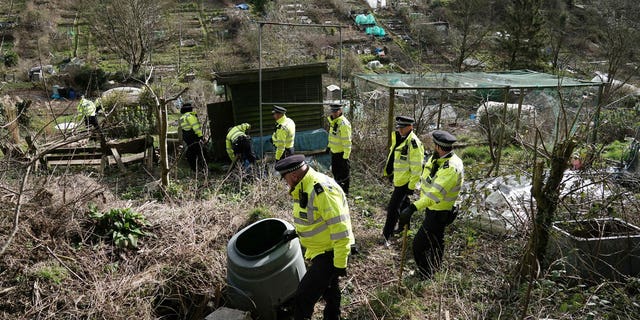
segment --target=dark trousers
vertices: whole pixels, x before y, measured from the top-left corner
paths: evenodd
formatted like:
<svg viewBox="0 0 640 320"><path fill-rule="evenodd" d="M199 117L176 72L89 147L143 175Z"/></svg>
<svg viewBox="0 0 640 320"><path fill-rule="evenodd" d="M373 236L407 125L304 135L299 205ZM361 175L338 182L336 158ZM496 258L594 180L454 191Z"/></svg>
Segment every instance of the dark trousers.
<svg viewBox="0 0 640 320"><path fill-rule="evenodd" d="M96 116L85 116L84 119L85 126L87 130L88 131L89 131L93 130L92 135L92 136L96 137L100 137L102 134L100 126Z"/></svg>
<svg viewBox="0 0 640 320"><path fill-rule="evenodd" d="M452 211L434 211L427 209L425 213L425 217L423 222L413 241L413 253L416 264L421 275L425 278L430 278L437 269L441 266L444 249L444 233L447 217Z"/></svg>
<svg viewBox="0 0 640 320"><path fill-rule="evenodd" d="M404 186L395 187L388 205L387 210L387 214L385 224L383 228L383 235L386 239L390 238L398 222L399 216L400 211L410 205L410 199L407 197L410 193L408 186L408 184L402 185Z"/></svg>
<svg viewBox="0 0 640 320"><path fill-rule="evenodd" d="M246 161L250 164L255 163L256 157L252 149L251 143L251 139L246 136L239 136L232 144L232 148L234 153L241 163L244 164Z"/></svg>
<svg viewBox="0 0 640 320"><path fill-rule="evenodd" d="M317 256L311 260L311 265L307 270L304 276L299 283L295 296L294 319L299 320L311 319L314 310L314 306L321 297L325 300L325 307L323 313L323 320L340 320L340 306L341 294L339 286L339 279L334 270L333 263L333 252L328 252Z"/></svg>
<svg viewBox="0 0 640 320"><path fill-rule="evenodd" d="M350 163L349 159L343 159L344 152L338 153L331 153L331 170L335 180L342 188L345 194L349 194L350 174Z"/></svg>
<svg viewBox="0 0 640 320"><path fill-rule="evenodd" d="M183 136L183 140L186 145L186 157L190 167L195 172L198 168L202 168L207 164L203 156L203 151L200 142L201 138L196 135L192 130L187 131L183 130L182 132Z"/></svg>

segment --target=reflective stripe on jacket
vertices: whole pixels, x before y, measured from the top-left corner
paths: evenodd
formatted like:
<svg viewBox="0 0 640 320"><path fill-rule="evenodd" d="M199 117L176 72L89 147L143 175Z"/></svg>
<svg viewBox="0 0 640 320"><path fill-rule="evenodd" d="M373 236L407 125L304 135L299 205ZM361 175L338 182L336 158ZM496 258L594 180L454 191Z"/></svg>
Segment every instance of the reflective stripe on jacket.
<svg viewBox="0 0 640 320"><path fill-rule="evenodd" d="M426 163L421 179L421 191L420 198L413 203L417 209L421 211L427 208L433 210L451 210L455 204L464 181L464 170L462 160L452 152L450 154L441 158L435 159L438 168L432 179L431 172L434 167L434 160L432 155Z"/></svg>
<svg viewBox="0 0 640 320"><path fill-rule="evenodd" d="M392 136L390 151L387 160L387 164L393 156L393 172L387 172L385 167L384 177L393 174L393 184L397 187L407 184L410 190L414 190L418 187L422 170L424 158L424 148L422 143L412 130L405 140L396 146L396 140L399 133L396 131Z"/></svg>
<svg viewBox="0 0 640 320"><path fill-rule="evenodd" d="M328 117L329 124L329 128L328 147L332 153L337 153L344 152L343 157L345 159L349 159L351 151L352 145L351 138L352 132L352 128L350 122L342 115L341 115L335 119L331 119L331 117Z"/></svg>
<svg viewBox="0 0 640 320"><path fill-rule="evenodd" d="M231 128L230 129L226 136L226 151L231 161L235 161L235 155L233 151L233 144L236 139L242 136L246 136L246 131L251 127L248 123L243 123L238 125Z"/></svg>
<svg viewBox="0 0 640 320"><path fill-rule="evenodd" d="M344 193L334 180L327 176L314 170L311 167L302 179L291 192L294 200L293 212L294 220L294 225L299 236L301 244L306 248L305 259L312 259L318 255L330 251L334 251L334 266L340 268L346 268L350 251L350 245L355 242L351 226L348 204Z"/></svg>
<svg viewBox="0 0 640 320"><path fill-rule="evenodd" d="M294 146L295 134L295 124L293 120L283 115L280 119L276 120L276 131L272 135L272 142L276 149L275 158L280 160L286 148L291 148Z"/></svg>
<svg viewBox="0 0 640 320"><path fill-rule="evenodd" d="M179 123L180 123L180 128L185 131L188 131L193 130L193 131L197 136L201 138L202 136L202 132L200 124L196 115L195 111L190 111L192 112L187 112L181 115Z"/></svg>

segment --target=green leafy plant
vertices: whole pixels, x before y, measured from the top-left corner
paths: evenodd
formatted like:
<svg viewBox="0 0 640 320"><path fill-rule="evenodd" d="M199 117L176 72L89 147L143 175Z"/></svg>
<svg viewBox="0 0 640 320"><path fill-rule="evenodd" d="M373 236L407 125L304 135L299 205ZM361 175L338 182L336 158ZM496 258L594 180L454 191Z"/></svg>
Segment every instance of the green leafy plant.
<svg viewBox="0 0 640 320"><path fill-rule="evenodd" d="M41 265L38 269L34 271L34 275L39 278L44 280L48 280L56 284L60 284L62 281L68 277L68 270L56 263L51 265Z"/></svg>
<svg viewBox="0 0 640 320"><path fill-rule="evenodd" d="M142 230L142 228L151 226L143 215L134 211L130 208L115 208L105 212L98 212L94 206L91 210L90 217L96 220L96 232L112 239L117 248L138 248L138 238L142 236L152 235Z"/></svg>

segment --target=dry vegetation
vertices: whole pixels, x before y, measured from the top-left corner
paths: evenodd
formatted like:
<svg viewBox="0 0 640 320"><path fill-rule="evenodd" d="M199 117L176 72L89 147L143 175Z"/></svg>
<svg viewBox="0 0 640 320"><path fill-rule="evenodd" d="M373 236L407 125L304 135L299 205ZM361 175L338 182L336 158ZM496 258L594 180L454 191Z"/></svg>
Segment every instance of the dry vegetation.
<svg viewBox="0 0 640 320"><path fill-rule="evenodd" d="M114 169L101 173L93 168L58 167L51 171L27 170L27 159L2 156L0 165L0 319L199 319L225 303L226 244L234 233L258 218L275 217L290 221L291 204L282 180L270 174L254 180L235 172L227 173L213 164L209 176L194 178L184 163L171 168L171 184L165 191L157 187L158 168L148 173L142 166L131 165L124 174ZM499 236L481 230L467 211L450 228L446 239L447 250L443 268L433 281L420 281L412 274L414 266L409 252L401 284L398 278L402 244L399 238L390 249L378 244L392 186L380 175L386 154L386 98L378 100L363 96L357 97L369 112L351 117L355 130L352 193L348 200L360 254L350 259L349 276L343 283L343 316L348 319L640 319L640 282L637 277L619 281L589 282L562 271L556 262L541 270L538 278L522 285L511 278L526 245L527 225L515 236ZM207 52L190 52L206 61L182 62L199 72L226 71L257 65L257 28L244 13L237 13L224 22L232 36L217 35L203 44ZM619 216L639 226L638 193L622 188L600 170L608 164L597 158L594 170L582 174L604 181L614 196L601 200L579 191L562 199L560 218ZM298 64L323 53L322 48L336 41L336 35L327 30L268 26L264 38L265 66ZM151 235L141 237L138 250L118 249L111 240L98 235L90 204L102 211L117 208L130 208L146 217ZM460 152L467 167L467 185L481 186L490 165L486 148L473 146ZM499 174L530 177L532 155L516 146L506 155ZM24 19L36 22L18 38L27 39L28 32L48 33L55 39L65 36L58 30L49 30L45 22L55 19L28 6ZM46 46L69 51L67 41L53 41L44 37L39 41L16 45L22 57L44 57ZM485 138L473 122L461 121L449 129L472 146ZM204 101L213 101L211 83L199 80L190 83L190 94ZM35 118L46 118L50 110L75 109L72 102L51 102L33 107ZM483 203L489 190L480 188L463 192L463 209ZM361 57L350 51L343 59L345 75L362 70ZM344 1L330 0L338 19L348 20L349 7ZM49 94L27 90L14 94L34 98L34 103ZM175 63L175 51L157 54L158 61ZM398 102L399 112L415 113L413 102ZM418 67L423 60L407 56L405 66ZM273 10L273 20L285 20L286 11ZM33 61L21 60L17 70L28 70ZM48 141L57 139L49 126L45 131ZM176 40L177 26L170 27L171 41ZM330 63L331 76L337 77L335 61ZM460 119L466 119L470 109L462 107ZM320 16L323 10L313 7L312 14ZM610 131L622 126L611 120ZM425 141L427 128L421 127L420 135ZM187 34L196 39L199 33L191 29ZM270 173L273 164L267 162L263 169ZM198 20L186 12L191 25ZM360 32L350 28L345 35ZM554 117L547 115L550 126Z"/></svg>
<svg viewBox="0 0 640 320"><path fill-rule="evenodd" d="M119 319L136 317L142 319L199 319L225 303L226 245L231 236L250 222L266 217L276 217L290 221L290 203L283 180L270 174L258 179L251 179L234 171L230 173L212 171L209 176L194 179L185 164L175 167L171 175L172 183L166 190L159 190L154 175L133 164L124 174L114 169L101 174L89 168L58 167L54 172L35 171L30 174L23 192L19 192L25 166L19 159L2 158L0 241L8 246L0 264L0 318L65 319ZM541 272L540 279L524 284L514 282L512 276L525 244L526 228L517 236L498 236L482 231L466 212L449 230L444 268L432 281L420 281L413 274L414 266L409 252L401 285L398 279L402 244L399 238L390 249L379 245L380 233L391 186L379 175L386 155L383 119L371 104L372 113L355 115L352 122L356 130L353 164L354 174L349 205L360 254L351 258L348 277L343 283L343 315L348 319L476 319L519 318L528 295L527 317L565 319L592 318L634 319L638 313L638 281L634 277L623 283L604 281L595 285L559 271L555 266ZM102 212L114 208L130 208L144 215L151 224L148 230L152 235L141 237L138 250L119 249L108 239L99 237L91 214L90 203ZM593 210L592 216L608 215L611 210L637 224L637 201L632 193L619 189L616 194L622 195L597 210L584 194L564 201L572 210ZM467 164L467 184L480 186L488 166L473 160L471 151L459 150ZM515 153L502 173L528 175L526 154ZM466 141L481 135L473 123L463 121L450 130ZM484 202L484 193L467 190L464 194L463 206ZM7 244L13 225L17 204L21 204L16 236ZM270 172L273 164L265 164L265 171ZM421 138L426 140L425 132L421 130Z"/></svg>

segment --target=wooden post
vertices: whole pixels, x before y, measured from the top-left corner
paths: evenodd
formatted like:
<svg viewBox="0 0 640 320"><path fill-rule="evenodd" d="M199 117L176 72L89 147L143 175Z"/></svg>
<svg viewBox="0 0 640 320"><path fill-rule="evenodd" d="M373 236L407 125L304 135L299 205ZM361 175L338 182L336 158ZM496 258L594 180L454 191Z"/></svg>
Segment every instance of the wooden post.
<svg viewBox="0 0 640 320"><path fill-rule="evenodd" d="M393 88L389 88L389 101L388 122L387 126L388 132L388 141L387 148L391 148L391 135L393 134L394 130L394 120L395 98L395 89Z"/></svg>

